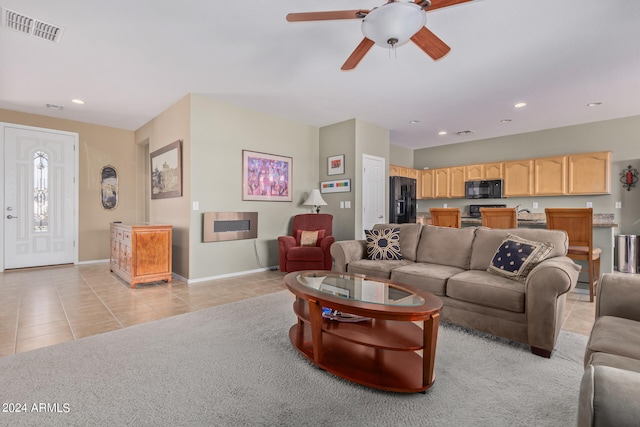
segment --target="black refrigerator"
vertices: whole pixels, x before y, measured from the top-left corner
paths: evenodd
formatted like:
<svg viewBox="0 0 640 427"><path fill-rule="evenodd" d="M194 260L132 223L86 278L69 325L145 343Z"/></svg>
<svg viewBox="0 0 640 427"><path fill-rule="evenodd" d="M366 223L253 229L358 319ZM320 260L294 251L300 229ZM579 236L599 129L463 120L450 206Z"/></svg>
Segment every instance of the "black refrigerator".
<svg viewBox="0 0 640 427"><path fill-rule="evenodd" d="M389 190L390 198L389 206L390 208L389 223L416 223L416 180L412 178L393 176L390 179L390 186Z"/></svg>

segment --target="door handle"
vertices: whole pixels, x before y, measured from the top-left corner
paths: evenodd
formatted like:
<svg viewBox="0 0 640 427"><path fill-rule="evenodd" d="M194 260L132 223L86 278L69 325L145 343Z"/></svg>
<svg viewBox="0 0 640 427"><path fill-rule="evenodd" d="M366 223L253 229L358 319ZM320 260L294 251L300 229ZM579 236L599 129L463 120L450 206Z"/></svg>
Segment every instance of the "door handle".
<svg viewBox="0 0 640 427"><path fill-rule="evenodd" d="M5 217L8 219L16 219L19 217L13 216L10 214Z"/></svg>

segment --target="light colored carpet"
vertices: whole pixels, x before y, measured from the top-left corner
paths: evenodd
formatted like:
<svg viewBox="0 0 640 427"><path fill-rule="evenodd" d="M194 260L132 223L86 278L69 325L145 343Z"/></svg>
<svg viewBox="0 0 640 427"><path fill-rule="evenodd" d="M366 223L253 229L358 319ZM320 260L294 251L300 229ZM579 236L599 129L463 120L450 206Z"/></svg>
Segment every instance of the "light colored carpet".
<svg viewBox="0 0 640 427"><path fill-rule="evenodd" d="M341 379L317 368L297 353L288 339L288 329L296 320L292 310L293 296L284 290L277 293L161 320L46 348L0 358L0 399L1 403L25 404L28 413L0 413L0 425L119 426L253 426L568 426L575 425L579 384L583 372L582 359L587 337L563 331L551 360L534 356L525 347L443 325L439 334L436 363L436 382L426 394L398 394L366 388ZM32 412L34 404L48 404L53 413Z"/></svg>

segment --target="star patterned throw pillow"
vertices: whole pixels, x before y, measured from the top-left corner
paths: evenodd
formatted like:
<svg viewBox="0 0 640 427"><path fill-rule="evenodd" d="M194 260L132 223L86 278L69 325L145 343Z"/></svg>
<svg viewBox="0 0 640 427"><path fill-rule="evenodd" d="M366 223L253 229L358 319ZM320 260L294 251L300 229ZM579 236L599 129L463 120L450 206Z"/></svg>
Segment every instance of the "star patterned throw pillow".
<svg viewBox="0 0 640 427"><path fill-rule="evenodd" d="M400 237L400 232L399 228L388 228L382 229L365 230L365 233L367 245L367 258L370 260L402 260L399 241Z"/></svg>
<svg viewBox="0 0 640 427"><path fill-rule="evenodd" d="M526 282L526 277L533 268L547 257L554 247L552 243L530 241L514 235L509 234L502 242L495 254L488 269L489 272L506 277L510 279L522 282Z"/></svg>

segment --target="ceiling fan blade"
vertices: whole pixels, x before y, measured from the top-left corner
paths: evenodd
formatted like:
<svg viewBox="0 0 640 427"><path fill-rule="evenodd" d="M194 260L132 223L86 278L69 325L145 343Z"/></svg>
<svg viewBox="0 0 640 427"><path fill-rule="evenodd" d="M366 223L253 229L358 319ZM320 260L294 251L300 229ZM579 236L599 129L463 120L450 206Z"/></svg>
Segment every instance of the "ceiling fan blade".
<svg viewBox="0 0 640 427"><path fill-rule="evenodd" d="M358 10L329 11L317 12L290 13L286 16L286 20L290 22L310 21L327 20L352 19L362 19L370 10L366 10L360 9Z"/></svg>
<svg viewBox="0 0 640 427"><path fill-rule="evenodd" d="M436 9L447 7L467 2L471 1L473 0L431 0L431 5L427 8L424 10L429 11ZM415 3L420 5L421 1L422 0L415 0Z"/></svg>
<svg viewBox="0 0 640 427"><path fill-rule="evenodd" d="M434 60L438 60L447 54L452 49L433 33L425 27L422 27L416 34L411 37L411 40Z"/></svg>
<svg viewBox="0 0 640 427"><path fill-rule="evenodd" d="M345 71L354 69L359 63L362 59L375 43L375 42L365 37L355 49L349 57L345 62L341 68L341 70Z"/></svg>

